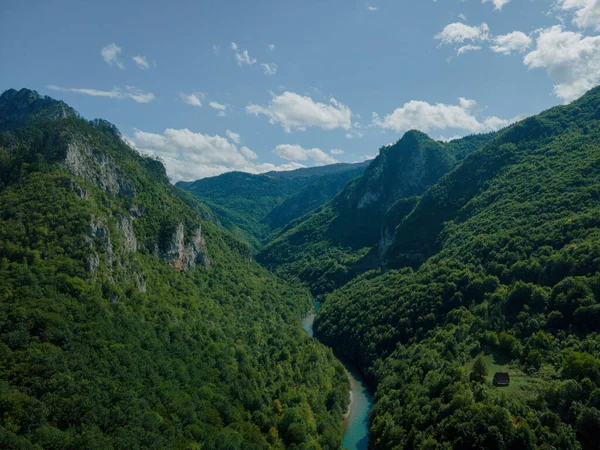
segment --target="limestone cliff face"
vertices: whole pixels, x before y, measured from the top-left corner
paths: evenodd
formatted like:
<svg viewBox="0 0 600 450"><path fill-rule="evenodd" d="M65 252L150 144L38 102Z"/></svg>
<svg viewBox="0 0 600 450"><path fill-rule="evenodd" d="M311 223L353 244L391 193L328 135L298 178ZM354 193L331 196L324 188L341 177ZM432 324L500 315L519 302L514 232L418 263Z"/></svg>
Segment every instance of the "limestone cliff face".
<svg viewBox="0 0 600 450"><path fill-rule="evenodd" d="M339 197L340 206L351 209L374 208L383 212L395 201L421 194L452 168L455 162L453 157L443 144L432 139L423 133L414 130L406 133L397 143L381 148L380 153L367 169L364 174L356 183L349 185Z"/></svg>
<svg viewBox="0 0 600 450"><path fill-rule="evenodd" d="M210 266L210 261L206 254L206 246L203 238L201 234L201 226L196 230L191 238L190 242L186 243L185 238L185 227L181 222L177 227L168 246L164 256L168 263L172 265L177 270L185 270L196 267L196 264L200 264L206 267Z"/></svg>
<svg viewBox="0 0 600 450"><path fill-rule="evenodd" d="M103 153L95 152L84 137L78 137L71 140L67 145L67 150L62 164L68 170L75 175L83 179L90 184L106 192L110 195L129 196L135 196L135 190L133 182L126 176L122 172L109 156Z"/></svg>

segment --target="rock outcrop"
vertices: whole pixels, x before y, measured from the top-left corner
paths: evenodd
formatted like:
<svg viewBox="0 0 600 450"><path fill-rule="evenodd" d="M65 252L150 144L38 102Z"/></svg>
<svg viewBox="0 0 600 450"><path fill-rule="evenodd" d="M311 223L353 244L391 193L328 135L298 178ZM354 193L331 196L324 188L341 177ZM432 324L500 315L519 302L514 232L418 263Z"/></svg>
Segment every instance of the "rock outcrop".
<svg viewBox="0 0 600 450"><path fill-rule="evenodd" d="M190 242L186 244L185 239L185 227L181 222L177 227L168 246L164 256L168 263L172 265L177 270L183 271L196 266L196 264L202 264L205 268L211 265L210 261L206 254L206 247L204 239L201 234L201 226L195 231Z"/></svg>

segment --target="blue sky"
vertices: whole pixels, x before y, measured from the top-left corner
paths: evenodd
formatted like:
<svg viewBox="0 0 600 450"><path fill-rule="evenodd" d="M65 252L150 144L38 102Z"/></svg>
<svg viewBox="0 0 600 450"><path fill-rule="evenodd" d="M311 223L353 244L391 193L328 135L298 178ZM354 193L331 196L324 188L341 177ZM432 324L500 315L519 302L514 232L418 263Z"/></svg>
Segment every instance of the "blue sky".
<svg viewBox="0 0 600 450"><path fill-rule="evenodd" d="M398 140L407 129L419 128L438 140L496 129L517 119L575 99L600 81L600 0L374 0L370 2L348 0L182 1L104 1L100 2L5 0L0 7L0 89L27 87L67 102L87 118L101 117L115 123L127 139L141 151L163 158L174 181L214 175L229 170L264 171L339 162L353 162L375 155L380 147Z"/></svg>

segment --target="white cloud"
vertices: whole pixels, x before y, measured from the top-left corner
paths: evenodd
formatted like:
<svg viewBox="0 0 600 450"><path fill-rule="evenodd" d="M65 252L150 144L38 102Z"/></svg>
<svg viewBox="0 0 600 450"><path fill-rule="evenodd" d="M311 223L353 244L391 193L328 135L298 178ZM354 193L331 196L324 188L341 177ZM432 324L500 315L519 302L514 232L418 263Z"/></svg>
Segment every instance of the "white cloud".
<svg viewBox="0 0 600 450"><path fill-rule="evenodd" d="M262 63L261 65L263 68L265 75L275 75L278 69L278 68L277 64L273 63Z"/></svg>
<svg viewBox="0 0 600 450"><path fill-rule="evenodd" d="M369 4L371 3L366 3L365 6L367 10L373 12L378 10L379 8L379 7Z"/></svg>
<svg viewBox="0 0 600 450"><path fill-rule="evenodd" d="M118 89L113 89L109 91L87 88L67 88L61 87L54 85L48 85L47 88L52 90L66 92L71 92L85 95L94 96L114 98L122 99L122 94Z"/></svg>
<svg viewBox="0 0 600 450"><path fill-rule="evenodd" d="M459 139L463 136L457 135L447 138L442 135L440 137L439 135L438 141L447 142L453 141L454 140Z"/></svg>
<svg viewBox="0 0 600 450"><path fill-rule="evenodd" d="M219 55L220 53L220 46L214 45L212 46L213 52L215 55Z"/></svg>
<svg viewBox="0 0 600 450"><path fill-rule="evenodd" d="M230 140L236 144L240 144L241 142L241 138L240 134L232 132L233 131L227 130L226 129L226 134L229 138Z"/></svg>
<svg viewBox="0 0 600 450"><path fill-rule="evenodd" d="M335 155L340 155L344 154L344 150L338 149L333 149L329 151L330 154Z"/></svg>
<svg viewBox="0 0 600 450"><path fill-rule="evenodd" d="M256 63L258 61L254 58L251 58L249 55L248 50L244 50L244 51L240 53L238 52L235 53L235 57L238 64L238 65L242 66L243 64L252 65Z"/></svg>
<svg viewBox="0 0 600 450"><path fill-rule="evenodd" d="M194 92L190 94L180 93L180 99L185 103L194 106L202 106L202 99L204 98L204 94L195 92Z"/></svg>
<svg viewBox="0 0 600 450"><path fill-rule="evenodd" d="M479 51L483 47L469 44L467 45L461 46L457 51L457 55L460 55L469 51Z"/></svg>
<svg viewBox="0 0 600 450"><path fill-rule="evenodd" d="M101 49L101 55L105 61L107 63L112 66L114 64L120 69L125 69L125 67L122 63L118 58L118 55L121 53L122 49L113 42L106 46Z"/></svg>
<svg viewBox="0 0 600 450"><path fill-rule="evenodd" d="M377 154L369 155L363 155L359 157L358 158L358 159L353 162L355 163L359 163L367 161L374 159L378 156L378 152Z"/></svg>
<svg viewBox="0 0 600 450"><path fill-rule="evenodd" d="M55 91L70 92L86 95L100 97L105 97L119 99L129 98L139 103L148 103L156 98L153 93L146 93L133 86L126 86L126 92L124 92L118 88L114 88L110 91L87 88L66 88L53 85L48 85L47 88Z"/></svg>
<svg viewBox="0 0 600 450"><path fill-rule="evenodd" d="M139 68L143 70L148 69L150 66L148 62L146 57L139 55L133 57L132 58Z"/></svg>
<svg viewBox="0 0 600 450"><path fill-rule="evenodd" d="M334 158L328 155L320 149L318 148L305 149L299 145L281 144L276 147L273 152L284 159L292 161L308 161L309 159L320 165L337 163L338 161Z"/></svg>
<svg viewBox="0 0 600 450"><path fill-rule="evenodd" d="M240 151L245 158L251 161L258 159L258 155L247 147L245 146L244 146L240 148Z"/></svg>
<svg viewBox="0 0 600 450"><path fill-rule="evenodd" d="M304 167L304 165L292 162L277 166L269 163L258 164L253 161L257 158L256 154L246 147L239 148L233 143L222 137L193 132L188 129L167 129L161 134L150 133L135 128L133 137L130 141L141 153L160 158L165 163L168 174L172 181L187 180L194 180L210 176L214 176L231 171L243 171L251 173L262 173L275 170L292 170Z"/></svg>
<svg viewBox="0 0 600 450"><path fill-rule="evenodd" d="M269 44L268 47L269 50L271 51L275 50L276 46L275 48L275 44Z"/></svg>
<svg viewBox="0 0 600 450"><path fill-rule="evenodd" d="M516 31L504 35L500 35L493 38L494 45L491 46L491 50L496 53L501 53L507 55L509 55L514 52L524 53L530 46L532 42L531 38L522 32Z"/></svg>
<svg viewBox="0 0 600 450"><path fill-rule="evenodd" d="M565 31L559 26L554 26L540 31L536 40L536 48L525 56L524 62L530 69L539 68L545 68L550 78L555 82L554 89L556 95L567 102L577 98L600 82L600 36L586 37L578 33Z"/></svg>
<svg viewBox="0 0 600 450"><path fill-rule="evenodd" d="M489 1L494 4L495 10L501 11L504 5L508 4L511 1L509 0L482 0L482 3L486 3Z"/></svg>
<svg viewBox="0 0 600 450"><path fill-rule="evenodd" d="M126 86L127 93L124 93L124 96L130 98L139 103L148 103L155 99L154 93L145 93L141 90L133 86Z"/></svg>
<svg viewBox="0 0 600 450"><path fill-rule="evenodd" d="M483 23L479 26L471 26L458 22L447 24L441 32L434 36L434 38L440 41L440 45L447 44L461 44L467 40L474 42L485 41L489 39L489 28L487 24Z"/></svg>
<svg viewBox="0 0 600 450"><path fill-rule="evenodd" d="M246 107L247 113L251 114L267 116L272 124L279 123L287 133L294 129L302 130L308 127L315 126L324 129L331 129L342 128L348 131L351 127L351 118L352 114L350 108L330 97L330 104L326 104L313 101L309 96L302 96L293 92L285 91L285 92L272 98L271 102L265 107L259 105L253 104Z"/></svg>
<svg viewBox="0 0 600 450"><path fill-rule="evenodd" d="M593 28L596 30L600 31L600 0L559 0L559 7L566 11L573 12L574 16L572 22L577 26L581 28Z"/></svg>
<svg viewBox="0 0 600 450"><path fill-rule="evenodd" d="M412 129L418 129L424 132L430 132L436 130L460 130L472 133L478 133L492 131L505 127L518 118L507 120L493 116L489 117L478 118L475 111L477 104L474 100L459 98L459 102L456 106L438 103L432 104L422 101L410 101L381 119L377 114L373 112L373 124L384 129L390 129L400 133Z"/></svg>
<svg viewBox="0 0 600 450"><path fill-rule="evenodd" d="M230 46L235 53L235 58L238 65L243 66L244 64L248 65L252 65L257 63L256 59L250 57L248 50L244 50L241 52L239 52L239 46L235 42L231 42Z"/></svg>
<svg viewBox="0 0 600 450"><path fill-rule="evenodd" d="M462 21L467 21L467 19L466 15L465 15L461 13L461 14L458 15L459 19L464 20Z"/></svg>
<svg viewBox="0 0 600 450"><path fill-rule="evenodd" d="M226 117L227 115L226 111L227 109L227 105L221 104L217 102L213 101L212 101L208 103L210 107L218 111L219 111L217 115L217 116L222 117Z"/></svg>

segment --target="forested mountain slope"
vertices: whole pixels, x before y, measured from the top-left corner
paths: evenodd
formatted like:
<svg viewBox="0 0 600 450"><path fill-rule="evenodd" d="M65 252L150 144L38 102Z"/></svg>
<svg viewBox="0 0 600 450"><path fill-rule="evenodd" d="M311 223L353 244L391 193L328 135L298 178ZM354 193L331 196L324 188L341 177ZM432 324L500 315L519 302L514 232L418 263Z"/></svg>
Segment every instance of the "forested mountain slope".
<svg viewBox="0 0 600 450"><path fill-rule="evenodd" d="M0 98L0 255L0 449L154 448L251 449L276 448L340 448L341 421L348 402L348 382L343 368L328 350L303 332L296 322L312 303L308 292L280 280L249 259L249 248L206 219L212 212L198 203L191 209L169 182L161 162L141 156L126 144L115 127L105 121L85 121L65 105L26 89L6 91Z"/></svg>
<svg viewBox="0 0 600 450"><path fill-rule="evenodd" d="M369 272L329 295L314 324L317 335L337 351L361 366L377 390L371 429L373 448L548 449L598 449L600 421L600 88L596 88L574 103L552 109L504 129L423 194L413 210L396 228L394 241L385 254L388 265L401 270ZM512 382L507 388L492 387L490 381L495 371L509 373Z"/></svg>
<svg viewBox="0 0 600 450"><path fill-rule="evenodd" d="M448 143L438 142L417 131L410 131L394 145L383 147L362 176L354 179L330 202L285 227L279 236L269 243L256 259L281 276L300 279L316 294L328 292L348 281L356 274L379 265L379 256L387 247L397 224L412 210L418 198L442 176L451 170L459 160L491 139L492 134L471 136Z"/></svg>
<svg viewBox="0 0 600 450"><path fill-rule="evenodd" d="M178 182L177 186L189 192L208 205L218 214L221 224L241 239L249 243L257 250L262 247L271 233L333 198L344 186L347 182L363 173L369 163L347 164L340 163L326 166L306 168L283 172L270 172L259 175L237 172L228 173L191 182Z"/></svg>

